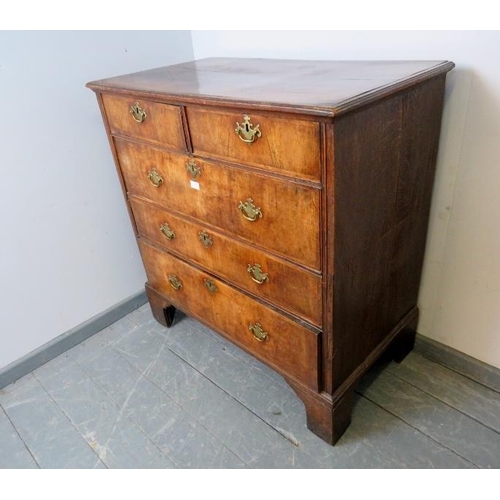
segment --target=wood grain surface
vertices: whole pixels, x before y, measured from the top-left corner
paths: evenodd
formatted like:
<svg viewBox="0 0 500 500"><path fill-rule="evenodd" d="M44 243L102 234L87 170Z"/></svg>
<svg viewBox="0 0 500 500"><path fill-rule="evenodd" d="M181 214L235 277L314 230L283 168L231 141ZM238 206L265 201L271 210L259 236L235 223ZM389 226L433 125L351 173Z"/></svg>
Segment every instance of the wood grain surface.
<svg viewBox="0 0 500 500"><path fill-rule="evenodd" d="M303 327L255 301L207 273L202 272L177 258L144 242L139 243L148 278L148 285L166 298L169 303L198 318L204 323L222 333L256 357L268 363L280 372L287 374L314 390L318 388L318 370L312 370L310 366L318 366L318 334ZM247 326L259 323L268 334L268 339L261 342L255 339ZM169 275L176 275L182 284L181 290L174 290L167 279ZM216 291L211 293L204 284L207 279L211 280L216 287Z"/></svg>
<svg viewBox="0 0 500 500"><path fill-rule="evenodd" d="M301 269L256 248L239 242L198 222L192 222L137 198L131 198L131 203L139 235L173 253L191 261L263 299L321 328L321 276ZM260 284L254 282L248 270L248 265L259 264L264 272L268 275L268 280ZM168 240L159 228L166 223L174 233L174 237ZM210 238L210 243L207 247L200 239L202 231Z"/></svg>
<svg viewBox="0 0 500 500"><path fill-rule="evenodd" d="M131 137L144 138L154 143L158 143L165 147L180 151L186 151L186 146L181 119L181 112L179 106L172 106L153 102L133 97L125 97L107 94L102 94L103 103L109 122L110 129L112 133ZM130 108L137 102L146 113L146 117L143 122L139 123L131 116Z"/></svg>
<svg viewBox="0 0 500 500"><path fill-rule="evenodd" d="M336 355L333 364L334 389L339 386L409 310L416 305L424 253L444 94L444 77L438 77L407 92L338 119L335 125L335 276L333 344ZM356 332L360 342L352 342L352 332Z"/></svg>
<svg viewBox="0 0 500 500"><path fill-rule="evenodd" d="M116 139L115 144L128 192L142 196L178 212L195 218L246 240L261 248L267 248L287 258L316 270L320 270L319 205L320 191L316 189L256 174L241 169L225 167L214 163L195 159L197 167L201 169L201 174L195 179L200 189L193 189L186 165L191 158L173 154L141 144ZM254 222L246 220L238 207L241 202L245 203L248 198L253 199L254 205L261 209L263 215ZM159 188L154 187L148 179L147 174L154 166L165 180Z"/></svg>
<svg viewBox="0 0 500 500"><path fill-rule="evenodd" d="M251 123L254 127L259 126L261 137L257 138L251 143L244 143L235 132L236 123L242 124L247 113L244 108L238 112L216 112L205 108L193 107L187 107L187 115L194 154L207 157L228 159L242 164L256 166L267 170L276 171L296 177L319 181L320 177L320 157L319 124L314 122L290 119L281 119L268 115L249 113Z"/></svg>
<svg viewBox="0 0 500 500"><path fill-rule="evenodd" d="M164 325L171 325L175 306L190 314L284 375L305 404L309 428L328 442L334 444L349 425L356 383L384 352L400 362L412 349L418 317L417 304L440 131L446 73L455 66L449 61L308 61L211 58L88 83L101 96L104 119L138 239L148 277L147 290L154 316ZM236 122L243 123L245 113L262 134L251 144L243 142L235 132ZM269 334L269 341L256 342L247 326L258 321ZM254 284L246 268L258 263L270 281ZM137 100L148 116L140 125L131 118L129 108ZM254 222L244 218L243 203L259 208ZM183 285L177 292L168 283L167 274L177 274ZM159 227L166 222L176 236L166 240ZM162 183L156 188L147 177L155 169ZM212 243L205 247L198 237L205 230ZM209 278L217 289L211 294L203 282Z"/></svg>
<svg viewBox="0 0 500 500"><path fill-rule="evenodd" d="M455 66L450 61L326 61L224 58L208 58L92 82L87 85L97 91L111 91L115 93L133 94L179 103L192 103L210 106L225 106L299 113L329 117L337 116L410 87L437 75L446 73Z"/></svg>

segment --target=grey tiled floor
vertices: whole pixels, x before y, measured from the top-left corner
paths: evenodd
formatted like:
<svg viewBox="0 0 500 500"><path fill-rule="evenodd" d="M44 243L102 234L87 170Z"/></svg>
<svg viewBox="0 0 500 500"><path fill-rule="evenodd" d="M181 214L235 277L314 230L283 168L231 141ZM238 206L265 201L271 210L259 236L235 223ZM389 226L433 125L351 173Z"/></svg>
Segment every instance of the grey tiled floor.
<svg viewBox="0 0 500 500"><path fill-rule="evenodd" d="M330 447L306 429L304 406L282 378L196 321L180 314L172 329L166 329L154 321L146 305L13 384L0 391L0 468L369 468L500 468L500 394L412 352L401 365L393 363L373 368L363 379L357 392L352 424L335 447Z"/></svg>

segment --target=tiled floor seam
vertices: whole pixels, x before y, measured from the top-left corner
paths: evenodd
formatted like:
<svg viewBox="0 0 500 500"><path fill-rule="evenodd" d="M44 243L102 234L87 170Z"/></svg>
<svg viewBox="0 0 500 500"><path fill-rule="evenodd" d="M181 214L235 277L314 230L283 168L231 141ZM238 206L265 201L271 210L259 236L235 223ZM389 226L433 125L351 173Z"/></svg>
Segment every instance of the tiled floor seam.
<svg viewBox="0 0 500 500"><path fill-rule="evenodd" d="M167 394L151 380L147 376L147 374L150 369L158 360L160 356L164 349L167 349L172 352L166 345L168 338L167 336L161 345L161 346L156 356L142 372L132 391L123 405L124 410L132 394L142 378L146 378L148 380L166 395L170 400L175 401ZM195 420L202 428L218 442L224 447L235 455L245 465L249 466L235 451L230 448L223 442L215 436L207 429L196 419ZM129 363L132 364L130 362L116 346L114 344L110 347ZM191 414L178 403L180 402L176 402L180 407L184 409L188 414Z"/></svg>
<svg viewBox="0 0 500 500"><path fill-rule="evenodd" d="M81 437L83 441L90 449L97 459L96 463L94 465L94 469L100 461L106 468L108 468L101 458L92 447L85 437L76 426L69 416L66 413L58 404L34 372L32 372L33 376L37 381L53 403L55 404L59 411L60 411Z"/></svg>
<svg viewBox="0 0 500 500"><path fill-rule="evenodd" d="M301 447L297 445L298 440L288 437L270 424L227 391L186 360L176 352L167 347L170 352L177 357L184 363L185 363L218 388L246 410L251 413L280 436L282 438L296 447ZM246 465L251 468L253 466L244 460L230 447L211 432L187 409L178 401L172 400L177 404L193 418L197 423L211 435L220 442L242 461ZM155 381L149 378L146 373L145 377L168 397L172 399ZM113 349L128 362L130 362L118 349ZM304 452L309 456L313 457L305 451Z"/></svg>
<svg viewBox="0 0 500 500"><path fill-rule="evenodd" d="M500 431L488 425L480 420L476 417L467 413L464 411L442 400L438 397L432 394L404 378L400 376L396 373L392 371L389 374L408 384L434 399L445 405L450 408L473 420L484 427L499 435L500 435Z"/></svg>
<svg viewBox="0 0 500 500"><path fill-rule="evenodd" d="M251 468L252 468L251 464L242 459L235 451L217 437L198 420L190 411L183 406L181 402L175 400L168 394L153 380L148 378L147 374L144 376L164 394L178 405L195 420L197 424L218 441L235 455L246 465ZM208 377L195 367L169 348L167 347L168 350L182 361L192 368L211 383L213 384L247 410L256 416L267 425L271 427L276 432L289 441L291 441L284 436L266 422L259 416L257 415L251 410ZM113 349L117 352L128 362L130 363L128 359L117 349Z"/></svg>
<svg viewBox="0 0 500 500"><path fill-rule="evenodd" d="M287 433L274 426L235 397L214 381L177 353L171 349L168 350L199 373L205 378L215 385L221 390L255 416L265 424L293 445L298 448L300 447L300 441L293 436L293 434L287 436ZM392 459L372 446L368 443L365 444L377 453L378 453L388 460L389 462L393 462ZM246 359L240 356L236 353L234 353L241 361L246 363L249 366L253 368L256 366L248 362ZM222 346L224 345L220 342L207 336L213 342ZM305 450L303 452L313 458L315 458L310 453ZM281 385L286 388L290 388L285 382L279 385ZM262 374L274 381L265 373ZM409 465L405 463L405 468L409 468Z"/></svg>
<svg viewBox="0 0 500 500"><path fill-rule="evenodd" d="M415 351L421 356L427 360L440 366L469 380L475 383L500 395L500 390L497 389L480 381L465 373L461 372L454 368L428 356L421 352Z"/></svg>
<svg viewBox="0 0 500 500"><path fill-rule="evenodd" d="M109 400L115 407L118 411L121 417L122 417L135 427L137 427L140 431L146 438L160 453L168 458L177 468L181 468L179 464L167 453L164 452L151 438L143 429L129 418L121 414L125 410L126 402L123 406L123 408L115 401L105 388L98 383L86 370L84 365L80 364L70 353L70 355L73 360L82 370L89 378L101 391L108 396Z"/></svg>
<svg viewBox="0 0 500 500"><path fill-rule="evenodd" d="M3 412L10 423L26 449L36 465L38 469L42 469L41 468L39 464L28 445L27 444L14 423L7 412L0 403L0 410Z"/></svg>
<svg viewBox="0 0 500 500"><path fill-rule="evenodd" d="M225 393L271 428L292 444L297 447L298 440L296 438L288 436L273 426L240 401L218 384L190 363L176 352L169 348L168 348L170 352L176 356L195 370ZM257 368L254 364L250 363L244 358L240 356L236 353L232 353L240 360L246 364L251 368ZM223 347L222 343L221 343L207 335L203 333L211 341ZM276 382L276 381L263 372L262 374L271 381ZM282 383L277 382L285 388L289 388L286 382ZM114 349L118 352L118 349ZM153 335L149 332L150 335Z"/></svg>
<svg viewBox="0 0 500 500"><path fill-rule="evenodd" d="M293 445L298 448L300 447L300 441L292 436L288 436L272 425L246 405L241 401L236 398L230 393L201 371L177 353L171 350L169 351L176 356L196 371L202 376L208 380L240 405L244 407L247 411L251 413L274 431Z"/></svg>
<svg viewBox="0 0 500 500"><path fill-rule="evenodd" d="M473 466L478 469L482 469L482 468L467 458L458 453L454 450L445 445L416 427L398 415L389 410L363 394L357 393L360 396L367 400L392 416L396 418L401 421L415 431L421 434L441 447L447 450Z"/></svg>
<svg viewBox="0 0 500 500"><path fill-rule="evenodd" d="M287 431L281 429L274 426L239 400L209 377L202 372L177 353L171 349L168 350L199 373L226 394L269 427L297 448L301 448L300 441L293 436L293 434L288 434ZM382 453L374 447L368 444L374 452L378 453L391 462L394 462L391 458ZM238 356L238 358L253 368L256 365L249 363L243 358ZM305 449L302 451L314 459L315 457ZM285 381L282 386L286 388L289 388ZM221 345L222 344L213 339L209 339ZM409 465L405 463L405 467L408 469ZM268 378L267 373L262 373Z"/></svg>
<svg viewBox="0 0 500 500"><path fill-rule="evenodd" d="M229 342L225 339L219 340L204 332L205 331L198 330L213 343L219 346L225 351L228 351L225 347L224 342ZM242 362L248 366L252 368L258 368L258 366L248 361L245 357L241 356L238 352L234 351L229 351L230 354L238 358ZM284 380L282 381L277 380L271 377L267 373L263 372L262 373L265 377L274 382L285 388L289 389L291 387ZM149 330L146 332L154 338L156 338L154 334Z"/></svg>
<svg viewBox="0 0 500 500"><path fill-rule="evenodd" d="M200 425L203 429L232 453L243 463L249 467L250 467L235 451L230 448L201 424L194 416L183 407L180 403L176 401L152 380L147 377L147 374L144 374L144 377L162 392L168 398L173 401L194 419L196 420L197 425ZM109 392L101 385L92 376L79 361L72 357L72 358L96 386L100 388L108 397L112 403L116 406L119 411L122 411L122 407L117 403ZM165 456L178 468L182 468L178 462L172 457L161 449L146 432L141 426L137 424L127 417L124 417L133 425L138 428L145 437ZM133 366L127 358L121 353L119 349L115 349L111 343L109 347L110 347L129 363L138 371L141 371L134 366ZM126 403L123 404L123 410L125 409ZM141 377L138 382L143 379Z"/></svg>
<svg viewBox="0 0 500 500"><path fill-rule="evenodd" d="M395 459L387 454L383 451L374 446L366 439L366 435L361 434L357 431L351 431L354 435L358 437L360 441L363 441L363 444L384 458L390 463L394 465L395 463ZM398 459L397 463L398 465L402 464L405 466L399 468L410 469L413 467L402 459ZM395 468L397 467L392 467Z"/></svg>

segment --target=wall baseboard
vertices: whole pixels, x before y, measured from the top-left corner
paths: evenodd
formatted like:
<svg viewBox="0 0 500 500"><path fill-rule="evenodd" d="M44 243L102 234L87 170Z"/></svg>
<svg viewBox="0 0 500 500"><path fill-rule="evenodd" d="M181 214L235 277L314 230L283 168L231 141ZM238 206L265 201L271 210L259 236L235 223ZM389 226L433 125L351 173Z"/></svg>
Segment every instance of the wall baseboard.
<svg viewBox="0 0 500 500"><path fill-rule="evenodd" d="M445 345L417 333L414 349L425 357L457 372L495 391L500 392L500 369L487 364Z"/></svg>
<svg viewBox="0 0 500 500"><path fill-rule="evenodd" d="M145 291L141 291L127 298L81 324L62 334L0 370L0 390L20 378L100 331L147 302Z"/></svg>

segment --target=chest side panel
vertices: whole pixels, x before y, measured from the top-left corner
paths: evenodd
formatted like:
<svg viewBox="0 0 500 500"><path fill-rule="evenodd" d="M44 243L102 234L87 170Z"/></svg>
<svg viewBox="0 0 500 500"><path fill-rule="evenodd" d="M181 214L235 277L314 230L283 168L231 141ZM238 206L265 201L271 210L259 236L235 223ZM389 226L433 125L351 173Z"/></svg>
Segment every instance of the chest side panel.
<svg viewBox="0 0 500 500"><path fill-rule="evenodd" d="M426 238L442 111L444 87L444 77L437 77L416 87L364 109L343 116L334 122L335 138L335 268L333 350L333 389L337 388L366 358L407 313L416 306Z"/></svg>

